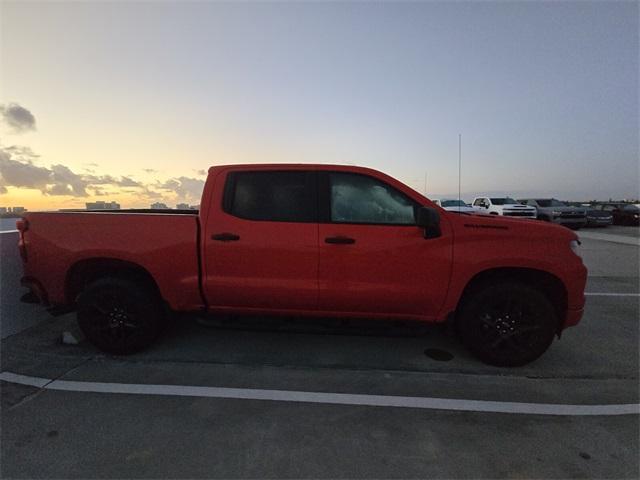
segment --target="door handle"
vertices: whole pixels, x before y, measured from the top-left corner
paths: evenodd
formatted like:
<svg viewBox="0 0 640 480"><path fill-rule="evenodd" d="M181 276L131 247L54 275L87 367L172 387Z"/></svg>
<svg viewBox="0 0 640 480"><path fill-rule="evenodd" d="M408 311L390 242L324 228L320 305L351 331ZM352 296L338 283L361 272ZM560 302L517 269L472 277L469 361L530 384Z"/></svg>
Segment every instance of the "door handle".
<svg viewBox="0 0 640 480"><path fill-rule="evenodd" d="M240 238L240 236L232 233L218 233L220 234L215 234L211 236L212 240L228 242L226 241L238 241Z"/></svg>
<svg viewBox="0 0 640 480"><path fill-rule="evenodd" d="M333 237L326 237L325 239L325 243L332 244L353 244L355 243L355 239L347 237L341 236L337 236Z"/></svg>

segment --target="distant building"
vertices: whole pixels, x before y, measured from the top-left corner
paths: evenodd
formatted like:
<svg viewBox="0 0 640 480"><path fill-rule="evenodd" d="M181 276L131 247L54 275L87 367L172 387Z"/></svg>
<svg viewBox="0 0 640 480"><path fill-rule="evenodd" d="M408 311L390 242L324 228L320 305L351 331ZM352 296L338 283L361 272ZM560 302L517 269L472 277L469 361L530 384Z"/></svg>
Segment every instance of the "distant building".
<svg viewBox="0 0 640 480"><path fill-rule="evenodd" d="M16 207L0 207L0 215L11 217L25 213L27 209L23 207L18 206Z"/></svg>
<svg viewBox="0 0 640 480"><path fill-rule="evenodd" d="M116 202L110 202L99 201L93 202L86 203L86 210L118 210L122 207Z"/></svg>
<svg viewBox="0 0 640 480"><path fill-rule="evenodd" d="M170 208L165 204L160 202L156 202L158 203L151 204L150 208L156 210L165 210Z"/></svg>

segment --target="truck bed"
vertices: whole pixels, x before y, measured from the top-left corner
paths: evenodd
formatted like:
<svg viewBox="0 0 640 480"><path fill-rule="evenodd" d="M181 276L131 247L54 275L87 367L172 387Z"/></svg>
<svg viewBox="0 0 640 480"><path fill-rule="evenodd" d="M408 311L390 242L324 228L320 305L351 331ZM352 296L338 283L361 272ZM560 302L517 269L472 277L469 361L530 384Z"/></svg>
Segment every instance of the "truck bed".
<svg viewBox="0 0 640 480"><path fill-rule="evenodd" d="M204 301L200 295L198 253L199 222L198 211L162 210L115 210L111 211L77 211L30 213L25 215L29 227L24 233L27 261L25 265L25 276L36 278L46 293L48 303L62 305L71 303L69 288L70 277L89 262L103 261L126 262L143 269L153 278L166 302L175 310L193 310L201 307Z"/></svg>

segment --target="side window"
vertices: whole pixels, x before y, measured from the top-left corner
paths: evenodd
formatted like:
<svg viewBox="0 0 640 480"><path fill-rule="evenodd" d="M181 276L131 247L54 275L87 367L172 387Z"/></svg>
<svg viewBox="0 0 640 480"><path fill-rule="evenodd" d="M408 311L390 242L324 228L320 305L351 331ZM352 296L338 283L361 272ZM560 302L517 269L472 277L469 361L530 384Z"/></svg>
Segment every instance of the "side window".
<svg viewBox="0 0 640 480"><path fill-rule="evenodd" d="M316 203L315 173L302 171L258 171L254 172L233 172L228 175L225 187L223 206L224 211L230 214L244 219L262 221L295 222L316 222Z"/></svg>
<svg viewBox="0 0 640 480"><path fill-rule="evenodd" d="M473 204L475 206L481 206L482 200L483 199L478 198L476 199L475 200Z"/></svg>
<svg viewBox="0 0 640 480"><path fill-rule="evenodd" d="M343 223L386 224L405 225L415 225L415 214L418 204L392 187L376 179L364 175L334 172L329 174L330 216L330 222Z"/></svg>

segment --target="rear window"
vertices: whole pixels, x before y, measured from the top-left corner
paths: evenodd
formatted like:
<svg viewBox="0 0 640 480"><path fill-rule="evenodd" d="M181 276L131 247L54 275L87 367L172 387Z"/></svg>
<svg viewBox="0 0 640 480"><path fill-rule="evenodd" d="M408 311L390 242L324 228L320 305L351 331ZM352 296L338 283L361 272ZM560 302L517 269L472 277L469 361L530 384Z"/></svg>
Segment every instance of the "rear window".
<svg viewBox="0 0 640 480"><path fill-rule="evenodd" d="M261 171L259 172L233 172L229 174L225 188L224 208L225 212L240 218L259 221L299 222L316 222L315 176L313 172L299 171Z"/></svg>

